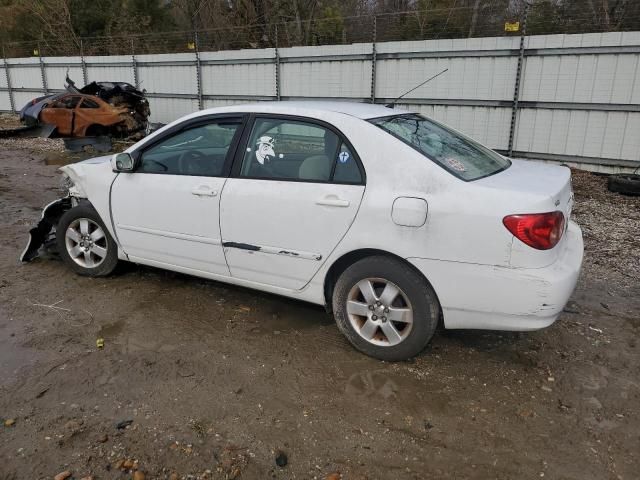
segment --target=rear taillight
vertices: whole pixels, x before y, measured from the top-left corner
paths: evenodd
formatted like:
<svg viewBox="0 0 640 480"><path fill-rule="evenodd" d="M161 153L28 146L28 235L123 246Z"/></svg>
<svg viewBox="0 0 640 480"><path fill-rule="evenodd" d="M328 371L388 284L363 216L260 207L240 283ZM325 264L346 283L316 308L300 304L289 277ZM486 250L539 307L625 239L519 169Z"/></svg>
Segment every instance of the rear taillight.
<svg viewBox="0 0 640 480"><path fill-rule="evenodd" d="M524 243L536 249L543 250L547 250L553 248L560 240L564 231L565 221L563 213L559 211L546 213L510 215L503 219L503 224L513 235Z"/></svg>

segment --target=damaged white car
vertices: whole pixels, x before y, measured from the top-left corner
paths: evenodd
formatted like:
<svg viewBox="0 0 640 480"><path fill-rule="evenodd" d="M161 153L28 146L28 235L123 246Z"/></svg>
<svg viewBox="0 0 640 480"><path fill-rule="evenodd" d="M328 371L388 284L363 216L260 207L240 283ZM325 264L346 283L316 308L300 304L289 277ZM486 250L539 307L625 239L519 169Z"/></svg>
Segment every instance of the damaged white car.
<svg viewBox="0 0 640 480"><path fill-rule="evenodd" d="M195 113L164 127L122 153L62 167L69 195L47 206L21 259L26 262L37 256L41 245L54 239L65 263L80 275L108 276L121 260L163 268L321 304L332 310L339 328L358 350L382 360L401 360L417 355L427 344L441 321L445 328L535 330L555 322L576 285L583 256L582 232L570 218L573 199L569 168L508 159L445 126L420 115L375 105L325 102L281 102L216 108Z"/></svg>

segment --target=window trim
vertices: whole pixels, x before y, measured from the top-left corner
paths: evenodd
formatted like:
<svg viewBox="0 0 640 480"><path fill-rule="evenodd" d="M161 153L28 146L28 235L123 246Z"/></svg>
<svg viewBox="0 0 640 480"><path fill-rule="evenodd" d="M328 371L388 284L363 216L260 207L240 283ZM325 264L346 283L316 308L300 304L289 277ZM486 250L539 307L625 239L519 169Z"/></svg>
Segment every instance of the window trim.
<svg viewBox="0 0 640 480"><path fill-rule="evenodd" d="M247 125L247 120L249 116L245 113L226 113L220 114L208 115L194 118L174 126L168 129L160 135L131 153L135 163L132 173L158 175L169 175L191 177L228 178L239 144ZM184 131L213 123L222 120L233 120L235 119L239 120L239 126L234 135L226 155L220 175L197 175L185 173L149 172L144 172L139 170L142 164L142 156L146 151Z"/></svg>
<svg viewBox="0 0 640 480"><path fill-rule="evenodd" d="M235 154L229 178L234 178L252 180L324 184L347 185L366 186L366 172L362 163L360 157L350 141L340 130L330 123L315 118L296 115L268 113L251 113L245 126L243 134ZM356 162L361 178L361 182L337 182L333 181L337 161L337 157L331 167L331 175L329 180L323 181L312 179L288 178L273 177L269 178L246 176L241 175L241 169L249 138L255 125L256 120L261 118L285 120L307 123L324 128L334 133L338 137L337 154L342 144L345 144L352 154Z"/></svg>
<svg viewBox="0 0 640 480"><path fill-rule="evenodd" d="M468 183L483 179L494 175L504 171L511 167L512 163L510 159L499 154L498 152L483 145L479 142L441 123L418 113L408 113L388 115L367 119L367 121L384 132L397 139L405 145L409 146L433 163L458 179ZM469 140L485 149L489 150L504 158L508 162L505 167L490 173L471 179L467 179L461 176L453 169L447 167L431 157L414 145L406 141L398 135L386 129L374 122L378 120L391 119L410 115L417 115L434 124L446 130L452 130L455 134L460 135L464 140Z"/></svg>

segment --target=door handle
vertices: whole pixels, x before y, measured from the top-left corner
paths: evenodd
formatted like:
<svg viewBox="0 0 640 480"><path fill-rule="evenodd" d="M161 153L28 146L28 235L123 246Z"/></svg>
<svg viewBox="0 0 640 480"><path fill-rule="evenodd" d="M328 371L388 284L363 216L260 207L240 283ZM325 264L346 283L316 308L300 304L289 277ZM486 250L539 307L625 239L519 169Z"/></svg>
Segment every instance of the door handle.
<svg viewBox="0 0 640 480"><path fill-rule="evenodd" d="M193 195L200 196L210 196L212 197L217 195L217 191L213 189L213 188L206 185L200 185L192 190L191 192Z"/></svg>
<svg viewBox="0 0 640 480"><path fill-rule="evenodd" d="M316 204L319 205L337 207L348 207L351 203L347 200L341 199L334 195L329 195L321 199L316 201Z"/></svg>

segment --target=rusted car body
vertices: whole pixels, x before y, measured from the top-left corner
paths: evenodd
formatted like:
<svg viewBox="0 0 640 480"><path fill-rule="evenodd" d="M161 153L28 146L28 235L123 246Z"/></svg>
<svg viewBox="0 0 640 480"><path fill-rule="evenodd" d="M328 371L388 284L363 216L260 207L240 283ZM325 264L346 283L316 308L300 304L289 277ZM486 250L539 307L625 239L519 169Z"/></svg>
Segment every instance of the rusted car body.
<svg viewBox="0 0 640 480"><path fill-rule="evenodd" d="M45 136L55 135L61 137L90 137L106 135L124 138L139 139L146 134L149 126L148 119L150 113L149 104L144 92L125 82L91 82L79 90L68 76L65 92L48 95L34 99L25 106L20 113L21 120L29 126L47 127Z"/></svg>
<svg viewBox="0 0 640 480"><path fill-rule="evenodd" d="M39 119L41 123L55 125L59 136L71 136L76 137L104 135L110 132L110 127L125 122L129 110L125 107L115 107L92 95L68 94L54 100L42 109Z"/></svg>

